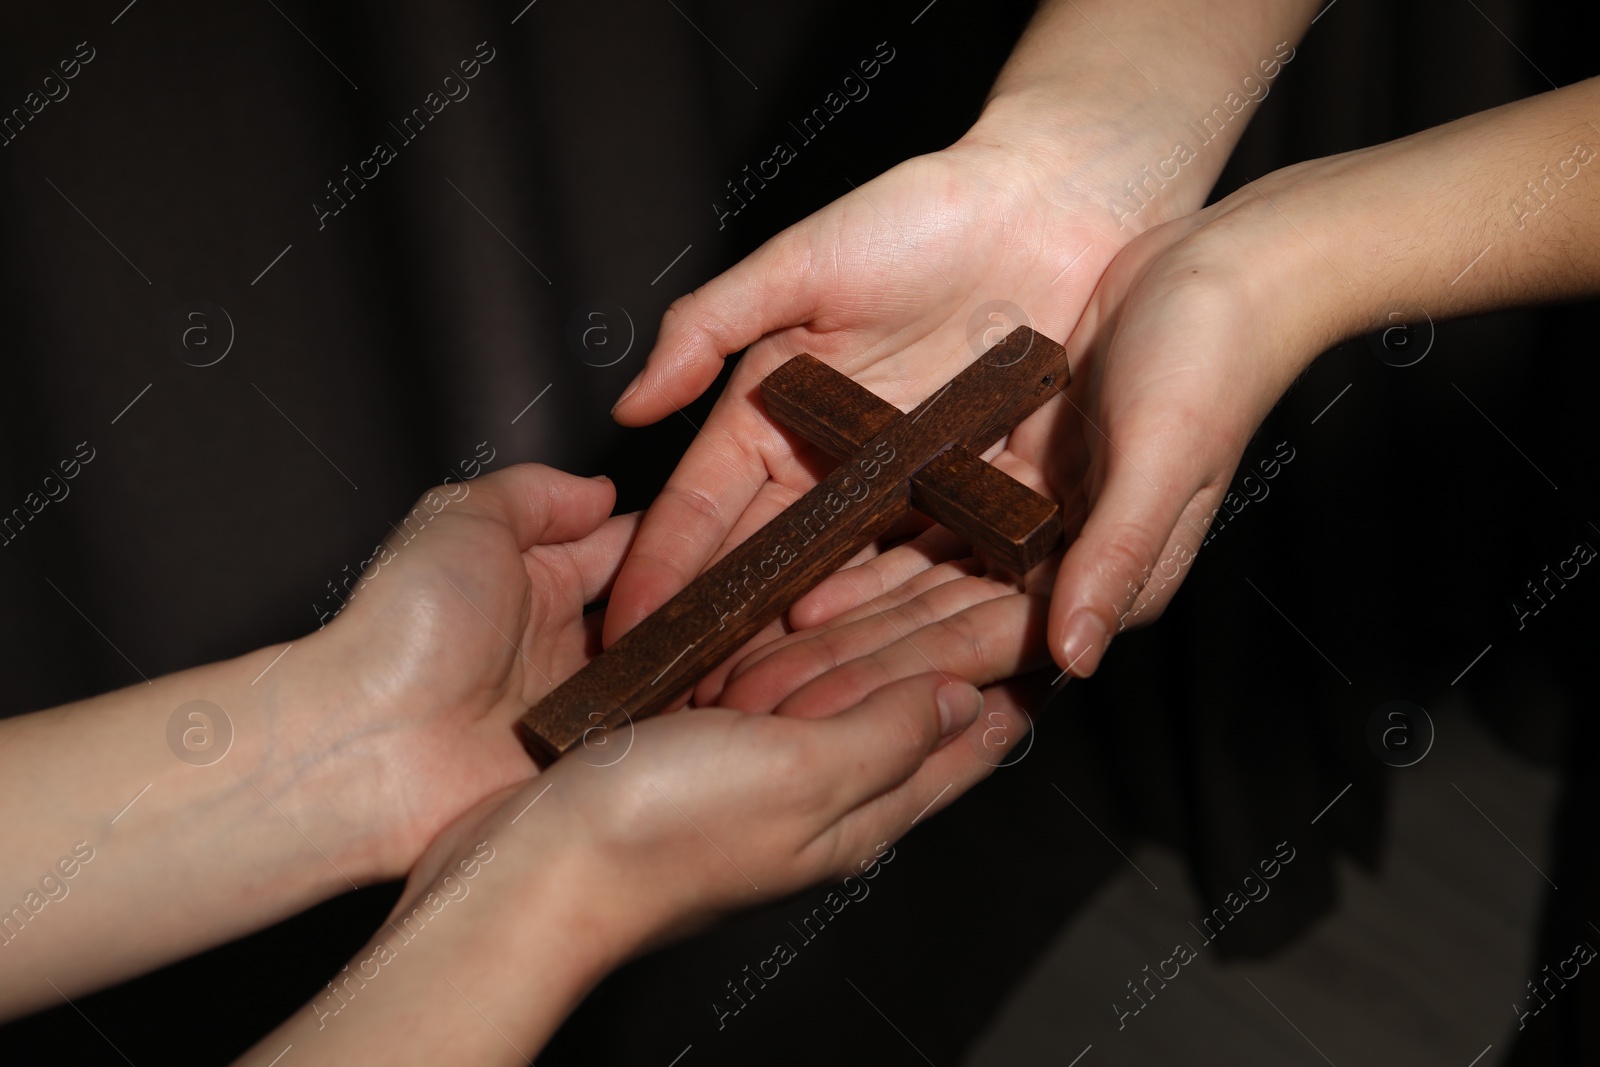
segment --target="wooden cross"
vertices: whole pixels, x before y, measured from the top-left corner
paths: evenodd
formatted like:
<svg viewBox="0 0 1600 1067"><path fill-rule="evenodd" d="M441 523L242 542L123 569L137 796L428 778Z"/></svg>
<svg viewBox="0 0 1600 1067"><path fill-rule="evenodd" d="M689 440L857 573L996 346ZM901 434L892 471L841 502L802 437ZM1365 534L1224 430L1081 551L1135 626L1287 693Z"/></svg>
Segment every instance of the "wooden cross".
<svg viewBox="0 0 1600 1067"><path fill-rule="evenodd" d="M583 741L588 732L611 730L672 707L691 685L915 507L1020 575L1045 558L1062 538L1059 506L981 460L978 455L1071 380L1064 348L1027 327L1019 327L907 415L808 354L797 355L769 375L760 385L764 405L773 419L841 461L841 466L524 714L518 728L535 759L550 760Z"/></svg>

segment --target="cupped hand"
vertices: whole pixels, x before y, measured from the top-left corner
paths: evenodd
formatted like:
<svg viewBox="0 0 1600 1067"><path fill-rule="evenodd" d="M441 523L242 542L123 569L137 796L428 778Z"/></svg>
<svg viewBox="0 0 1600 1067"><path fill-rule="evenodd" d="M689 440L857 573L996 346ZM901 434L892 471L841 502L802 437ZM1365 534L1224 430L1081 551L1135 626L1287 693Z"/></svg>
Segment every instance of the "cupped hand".
<svg viewBox="0 0 1600 1067"><path fill-rule="evenodd" d="M1248 443L1280 396L1333 337L1310 301L1299 300L1281 278L1317 276L1314 251L1253 184L1206 210L1151 230L1126 247L1106 272L1069 344L1086 391L1083 406L1028 423L1010 438L1013 451L1036 459L1068 434L1083 442L1089 460L1083 488L1089 513L1056 573L1049 615L1049 645L1057 664L1081 677L1093 673L1117 631L1157 619L1187 576Z"/></svg>
<svg viewBox="0 0 1600 1067"><path fill-rule="evenodd" d="M1082 677L1094 672L1116 632L1157 619L1189 572L1246 445L1273 404L1331 337L1316 311L1280 297L1275 276L1306 277L1310 250L1267 200L1277 189L1263 194L1250 187L1205 211L1157 227L1132 242L1111 264L1067 344L1074 370L1074 386L1018 426L995 461L1019 478L1065 502L1069 548L1023 579L987 568L954 535L938 527L837 573L793 607L787 636L772 635L703 682L696 698L788 714L826 714L864 686L932 667L987 684L1040 665L1047 651L1060 669Z"/></svg>
<svg viewBox="0 0 1600 1067"><path fill-rule="evenodd" d="M924 673L877 688L823 720L749 715L723 708L696 708L638 723L625 756L603 768L570 758L558 762L531 784L481 804L439 836L413 871L397 913L459 863L478 841L494 849L493 880L484 876L474 890L496 894L498 905L477 905L476 914L503 932L549 922L552 893L571 903L589 939L609 946L609 966L644 946L726 912L782 896L831 876L860 873L915 822L946 805L988 774L990 766L956 737L979 728L984 699L972 685ZM1009 697L1000 691L988 697L992 710L1005 712Z"/></svg>
<svg viewBox="0 0 1600 1067"><path fill-rule="evenodd" d="M1018 138L970 136L949 149L903 163L775 237L735 267L672 304L642 376L615 408L616 419L631 426L655 421L692 400L714 381L724 358L749 346L726 390L646 519L615 586L603 633L609 644L684 586L728 545L743 539L817 481L822 457L768 420L755 396L760 379L795 353L810 352L902 409L909 409L1021 321L1060 338L1079 316L1101 271L1134 230L1111 224L1098 190L1104 183L1051 147Z"/></svg>
<svg viewBox="0 0 1600 1067"><path fill-rule="evenodd" d="M1030 576L1030 589L1049 588L1048 645L1057 666L1079 677L1093 674L1116 632L1155 620L1187 576L1248 441L1278 398L1333 336L1312 303L1283 298L1276 278L1315 275L1311 250L1267 198L1295 175L1280 173L1266 194L1251 186L1206 210L1152 229L1129 244L1110 265L1067 343L1074 374L1073 387L1015 428L1004 454L1018 470L1035 472L1068 507L1068 549L1044 571ZM921 539L876 556L820 585L791 614L798 626L809 627L852 611L958 555L950 545L932 553ZM983 663L1016 661L1022 634L959 618L977 607L964 607L938 625L974 635L963 669L972 677L996 677ZM818 637L787 639L816 655Z"/></svg>
<svg viewBox="0 0 1600 1067"><path fill-rule="evenodd" d="M440 830L486 796L536 773L513 733L513 723L524 711L598 652L598 615L585 619L584 605L605 595L636 525L633 516L608 518L616 496L612 484L528 463L428 492L380 551L342 613L293 653L297 687L316 692L315 721L282 729L282 745L302 767L302 784L321 791L323 809L336 815L359 842L357 867L372 878L398 877Z"/></svg>

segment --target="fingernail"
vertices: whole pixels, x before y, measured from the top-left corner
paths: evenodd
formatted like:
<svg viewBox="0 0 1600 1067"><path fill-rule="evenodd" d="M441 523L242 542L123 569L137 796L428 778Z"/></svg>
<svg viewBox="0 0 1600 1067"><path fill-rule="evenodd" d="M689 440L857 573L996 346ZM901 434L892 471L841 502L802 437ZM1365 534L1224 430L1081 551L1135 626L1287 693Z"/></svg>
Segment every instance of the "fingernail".
<svg viewBox="0 0 1600 1067"><path fill-rule="evenodd" d="M954 681L941 684L936 691L936 701L940 714L941 736L945 736L964 730L976 720L983 706L983 696L974 686L962 681Z"/></svg>
<svg viewBox="0 0 1600 1067"><path fill-rule="evenodd" d="M602 482L610 482L611 480L606 474L598 474L593 476L589 476L589 480L592 480Z"/></svg>
<svg viewBox="0 0 1600 1067"><path fill-rule="evenodd" d="M638 388L644 375L641 371L627 387L619 397L611 409L613 412L625 402Z"/></svg>
<svg viewBox="0 0 1600 1067"><path fill-rule="evenodd" d="M1080 610L1069 619L1062 645L1062 661L1075 676L1085 678L1093 674L1111 641L1103 622L1090 610Z"/></svg>

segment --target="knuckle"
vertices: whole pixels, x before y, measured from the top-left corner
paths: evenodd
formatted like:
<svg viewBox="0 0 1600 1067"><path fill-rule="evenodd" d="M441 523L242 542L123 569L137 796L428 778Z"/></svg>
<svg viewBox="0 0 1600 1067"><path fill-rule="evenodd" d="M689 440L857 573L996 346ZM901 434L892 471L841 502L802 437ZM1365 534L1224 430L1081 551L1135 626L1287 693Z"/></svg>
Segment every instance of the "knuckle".
<svg viewBox="0 0 1600 1067"><path fill-rule="evenodd" d="M804 809L815 810L829 806L832 799L832 790L826 776L820 773L820 761L814 745L809 739L809 734L793 727L802 724L789 720L771 718L752 722L783 725L772 732L777 736L767 741L768 765L772 785L788 804Z"/></svg>
<svg viewBox="0 0 1600 1067"><path fill-rule="evenodd" d="M1016 590L1010 583L997 581L988 575L967 574L950 582L948 588L961 608L972 607L1012 593Z"/></svg>
<svg viewBox="0 0 1600 1067"><path fill-rule="evenodd" d="M1129 524L1121 524L1112 530L1096 547L1094 565L1097 577L1104 581L1115 582L1120 579L1133 580L1133 576L1146 577L1159 549L1153 539L1142 528ZM1142 586L1142 581L1136 581L1135 586Z"/></svg>
<svg viewBox="0 0 1600 1067"><path fill-rule="evenodd" d="M665 504L672 513L670 527L658 527L658 533L678 535L683 541L694 542L698 533L720 530L725 516L724 508L719 501L698 487L668 484L662 491L658 505ZM686 524L692 526L691 531L682 529Z"/></svg>
<svg viewBox="0 0 1600 1067"><path fill-rule="evenodd" d="M940 621L941 614L926 596L917 596L894 608L891 614L883 615L884 621L895 627L896 632L904 633L900 626L895 626L892 616L897 616L913 630L923 629Z"/></svg>
<svg viewBox="0 0 1600 1067"><path fill-rule="evenodd" d="M896 709L893 729L889 731L886 742L886 758L895 771L905 773L919 765L927 754L926 717L917 709L906 706Z"/></svg>
<svg viewBox="0 0 1600 1067"><path fill-rule="evenodd" d="M973 670L981 667L986 663L988 646L984 635L971 615L965 612L960 612L943 621L942 626L951 645L952 659L959 669Z"/></svg>

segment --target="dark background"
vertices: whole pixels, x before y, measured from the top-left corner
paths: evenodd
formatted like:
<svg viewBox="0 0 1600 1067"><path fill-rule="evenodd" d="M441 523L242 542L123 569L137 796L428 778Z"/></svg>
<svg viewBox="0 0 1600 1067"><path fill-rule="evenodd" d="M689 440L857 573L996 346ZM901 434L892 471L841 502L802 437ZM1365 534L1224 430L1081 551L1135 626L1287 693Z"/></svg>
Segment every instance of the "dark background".
<svg viewBox="0 0 1600 1067"><path fill-rule="evenodd" d="M0 42L0 104L8 109L86 38L98 55L0 157L0 316L0 505L10 508L86 438L97 459L0 554L0 654L10 714L53 705L307 632L328 580L365 557L393 517L487 439L501 464L529 460L614 476L626 509L646 506L703 418L709 399L649 430L619 431L606 412L644 358L664 305L791 223L908 156L941 148L964 132L1031 9L1028 3L761 4L620 2L520 4L179 5L115 0L10 14ZM692 1042L694 1063L918 1062L899 1036L839 987L847 975L937 1063L954 1063L1052 936L1122 863L1086 821L1064 818L1051 783L1070 782L1075 802L1125 850L1154 839L1182 852L1199 897L1214 901L1291 833L1302 849L1276 908L1245 912L1219 954L1270 955L1336 907L1335 858L1380 868L1391 775L1366 744L1368 717L1385 700L1463 697L1510 749L1563 770L1551 899L1530 958L1556 959L1600 906L1593 856L1592 608L1597 594L1582 577L1522 632L1508 605L1526 580L1600 534L1592 459L1594 304L1435 323L1424 361L1398 369L1359 340L1326 355L1298 382L1246 453L1247 464L1288 440L1297 459L1207 550L1159 627L1121 638L1103 670L1045 710L1029 757L907 837L875 886L871 919L847 911L766 997L719 1033L707 1004L820 890L640 961L605 982L556 1038L541 1063L665 1063ZM1255 117L1216 194L1277 166L1394 137L1594 73L1594 7L1340 0L1315 26ZM398 889L376 886L235 943L76 1003L132 1062L225 1062L305 1001L375 928ZM497 50L465 101L452 105L321 232L309 203L483 39ZM897 58L750 206L719 230L710 203L882 40ZM0 1062L88 1064L123 1060L66 1005L0 1029ZM1527 1062L1581 1062L1596 1055L1583 1021L1600 997L1592 983L1555 1003ZM173 321L196 300L226 307L237 333L229 358L207 369L177 344ZM638 332L628 356L609 368L571 341L571 324L595 306L622 307ZM1352 790L1307 837L1304 820L1349 782ZM1281 616L1314 635L1334 669Z"/></svg>

